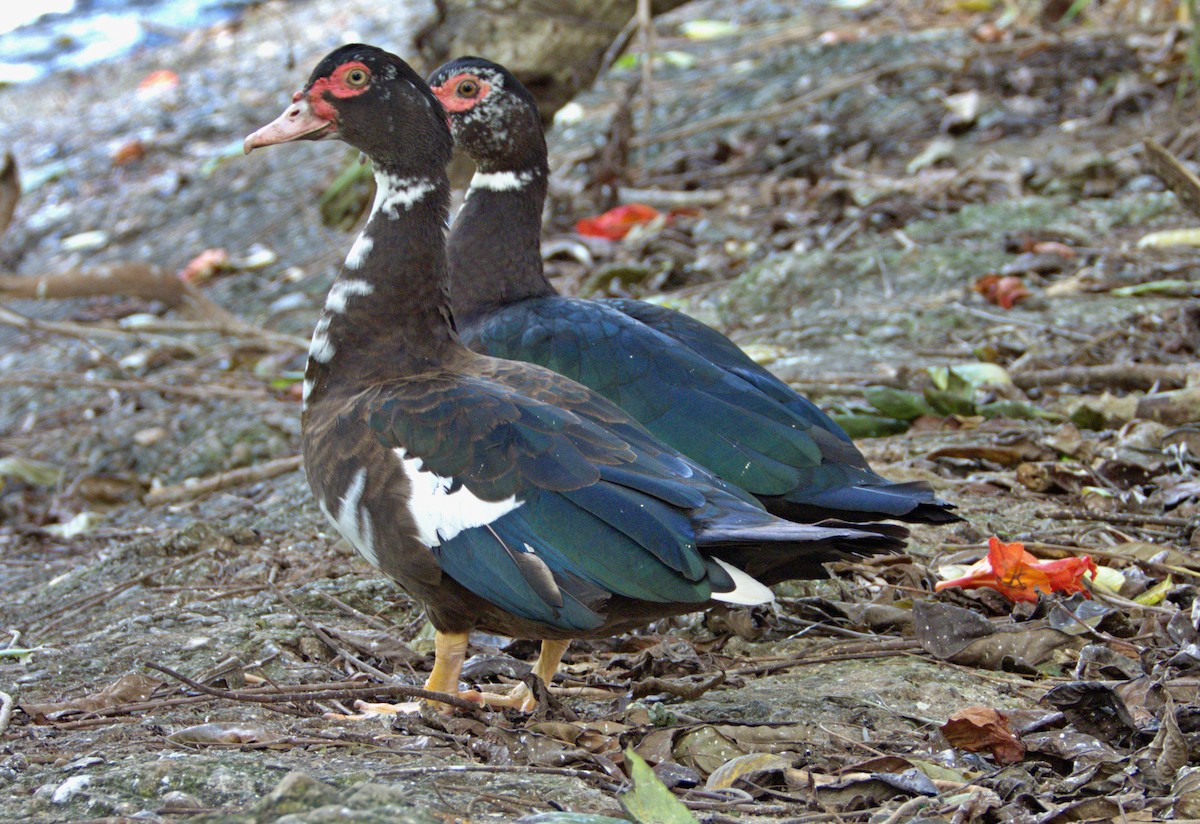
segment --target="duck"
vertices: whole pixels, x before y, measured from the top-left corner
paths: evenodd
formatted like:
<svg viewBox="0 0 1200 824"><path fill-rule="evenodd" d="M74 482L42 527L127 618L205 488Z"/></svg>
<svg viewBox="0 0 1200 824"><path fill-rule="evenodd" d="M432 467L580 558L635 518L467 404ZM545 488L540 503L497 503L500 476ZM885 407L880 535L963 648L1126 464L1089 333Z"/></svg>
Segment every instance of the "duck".
<svg viewBox="0 0 1200 824"><path fill-rule="evenodd" d="M664 444L608 399L568 378L537 365L489 357L466 348L455 328L445 238L451 192L445 168L454 147L445 111L424 80L400 57L374 46L349 43L324 57L281 115L245 138L244 151L301 140L342 140L371 159L377 190L369 217L333 282L313 332L304 376L301 421L304 473L321 512L359 555L421 603L435 630L435 657L426 690L528 711L537 703L528 689L487 697L458 687L470 633L475 630L542 641L534 673L549 685L572 638L611 636L659 619L720 604L770 604L774 582L828 576L825 563L899 551L907 531L898 525L798 524L770 515L757 500Z"/></svg>
<svg viewBox="0 0 1200 824"><path fill-rule="evenodd" d="M470 56L453 60L432 71L427 80L448 113L457 147L474 159L476 170L448 238L452 303L461 339L473 350L487 355L539 364L572 378L612 400L667 444L757 497L771 513L795 521L817 522L829 518L858 522L882 519L941 524L962 520L925 482L892 482L875 473L845 431L818 407L754 361L721 332L681 312L645 301L617 298L592 300L560 295L545 275L540 249L542 214L548 186L547 148L535 98L506 68L486 59Z"/></svg>

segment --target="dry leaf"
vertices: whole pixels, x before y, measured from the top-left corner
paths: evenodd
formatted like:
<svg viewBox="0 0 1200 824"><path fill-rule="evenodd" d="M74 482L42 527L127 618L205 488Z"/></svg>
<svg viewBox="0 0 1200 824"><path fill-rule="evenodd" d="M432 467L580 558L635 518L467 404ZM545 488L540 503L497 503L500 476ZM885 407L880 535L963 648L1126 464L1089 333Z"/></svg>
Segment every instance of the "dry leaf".
<svg viewBox="0 0 1200 824"><path fill-rule="evenodd" d="M137 673L124 675L98 692L79 698L59 702L39 703L21 703L21 709L32 718L54 720L73 713L89 713L123 704L143 702L147 700L162 681L143 675Z"/></svg>
<svg viewBox="0 0 1200 824"><path fill-rule="evenodd" d="M980 706L973 706L954 713L940 729L947 741L953 746L972 752L989 752L999 765L1019 763L1025 756L1025 747L1010 726L1007 715L992 708Z"/></svg>

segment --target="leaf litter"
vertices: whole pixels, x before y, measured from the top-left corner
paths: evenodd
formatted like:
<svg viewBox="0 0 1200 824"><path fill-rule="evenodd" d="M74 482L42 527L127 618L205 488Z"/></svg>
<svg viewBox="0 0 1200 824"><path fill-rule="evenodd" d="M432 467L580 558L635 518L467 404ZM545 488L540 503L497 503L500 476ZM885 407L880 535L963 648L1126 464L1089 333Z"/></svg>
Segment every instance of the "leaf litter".
<svg viewBox="0 0 1200 824"><path fill-rule="evenodd" d="M248 220L240 233L208 222L195 238L196 208L151 225L137 205L124 210L143 226L107 226L55 208L77 171L37 161L6 250L27 274L12 297L71 299L57 306L26 300L5 321L23 359L0 379L21 396L4 405L3 598L0 665L13 685L0 760L5 815L66 819L102 815L256 821L339 806L401 820L465 817L528 821L773 820L1150 820L1199 815L1200 641L1196 363L1200 323L1187 248L1137 248L1147 231L1176 229L1182 217L1125 149L1152 114L1166 156L1192 160L1195 140L1170 128L1189 119L1174 97L1181 45L1113 10L1089 9L1111 27L1052 40L1024 21L983 31L978 11L927 6L797 20L746 4L747 19L704 35L662 21L660 46L690 58L656 63L656 83L691 93L656 97L654 129L638 136L630 180L677 217L548 265L565 289L636 295L681 288L662 299L716 323L864 434L906 433L861 443L884 474L932 480L970 521L950 530L917 529L910 555L836 566L832 580L784 585L776 609L680 618L625 637L573 644L563 674L531 716L485 712L348 721L356 701L407 698L432 663L418 610L329 536L294 469L298 443L293 400L280 388L303 364L303 335L335 261L229 253L245 266L193 287L173 275L206 249L296 249L295 228ZM942 566L977 562L991 534L1009 535L1043 564L1087 556L1115 574L1115 590L1079 581L1089 598L1042 591L1015 605L995 591L934 590ZM468 673L499 690L526 677L531 644L479 638ZM548 240L567 240L577 219L603 210L571 168L559 170ZM193 185L210 197L246 186L248 176L216 145ZM146 164L167 161L153 138L118 164L150 205L165 184ZM693 108L706 97L751 88L769 102L743 121ZM901 57L924 26L957 59ZM294 167L262 186L264 208L295 198ZM124 291L97 291L90 255L108 255ZM564 157L604 119L552 136ZM59 241L102 230L105 248L65 250ZM583 105L619 98L620 68ZM147 239L164 260L136 261L129 237ZM786 77L841 90L806 93L801 107ZM994 305L975 288L988 275L1006 282ZM759 72L712 72L732 59L756 59ZM901 298L920 318L911 324L894 310ZM1094 154L1063 138L1084 130ZM1158 87L1122 82L1155 71ZM320 233L311 209L294 223Z"/></svg>

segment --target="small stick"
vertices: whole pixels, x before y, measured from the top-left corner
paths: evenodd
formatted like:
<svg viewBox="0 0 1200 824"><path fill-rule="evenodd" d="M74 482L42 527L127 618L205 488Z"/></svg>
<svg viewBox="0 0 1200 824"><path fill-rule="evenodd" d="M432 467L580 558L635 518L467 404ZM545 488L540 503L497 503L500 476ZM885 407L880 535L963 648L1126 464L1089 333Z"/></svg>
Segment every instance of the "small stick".
<svg viewBox="0 0 1200 824"><path fill-rule="evenodd" d="M1132 513L1106 513L1092 512L1085 510L1068 510L1064 509L1051 512L1046 516L1055 520L1073 520L1100 521L1117 524L1138 525L1154 525L1183 528L1196 524L1192 519ZM1080 551L1088 552L1093 550L1079 547Z"/></svg>
<svg viewBox="0 0 1200 824"><path fill-rule="evenodd" d="M543 767L535 765L497 765L470 764L466 765L441 765L387 769L377 772L376 775L390 778L401 777L420 777L445 773L488 773L517 774L543 774L579 778L604 784L606 790L619 790L621 786L610 781L603 774L587 770L551 767Z"/></svg>
<svg viewBox="0 0 1200 824"><path fill-rule="evenodd" d="M860 72L827 82L817 89L785 103L770 107L753 113L753 118L759 122L777 118L793 113L857 87L869 84L887 76L925 68L935 69L945 67L948 61L940 58L920 58ZM631 146L638 148L661 143L673 142L711 130L745 123L750 115L745 112L732 112L703 119L681 127L657 133L635 137L631 141Z"/></svg>
<svg viewBox="0 0 1200 824"><path fill-rule="evenodd" d="M219 398L259 401L284 398L263 391L221 386L180 386L133 379L125 380L93 380L82 376L65 373L49 373L39 374L20 373L0 378L0 386L22 386L53 389L70 388L139 392L144 391L156 392L165 396L174 396L202 401Z"/></svg>
<svg viewBox="0 0 1200 824"><path fill-rule="evenodd" d="M951 303L946 307L958 310L995 323L1016 325L1051 333L1065 339L1083 343L1091 342L1091 336L1039 322L1016 317L1003 316L960 303Z"/></svg>
<svg viewBox="0 0 1200 824"><path fill-rule="evenodd" d="M642 52L641 81L641 99L643 111L643 118L642 129L644 133L650 131L653 121L653 98L652 93L653 71L653 53L655 46L655 41L650 0L637 0L637 15L640 43Z"/></svg>
<svg viewBox="0 0 1200 824"><path fill-rule="evenodd" d="M109 599L119 593L136 585L148 582L154 576L173 571L187 565L212 552L212 549L205 548L174 562L136 576L97 593L79 598L39 616L36 620L45 620L54 616L59 616L47 624L37 629L37 634L44 635L61 623L71 613Z"/></svg>
<svg viewBox="0 0 1200 824"><path fill-rule="evenodd" d="M1132 363L1118 363L1089 366L1075 366L1015 373L1012 377L1014 384L1023 389L1062 384L1077 386L1101 386L1119 389L1149 389L1157 384L1165 388L1177 388L1185 386L1190 375L1200 374L1198 367L1181 365L1159 365Z"/></svg>
<svg viewBox="0 0 1200 824"><path fill-rule="evenodd" d="M271 590L324 644L347 661L352 663L364 672L386 681L394 680L392 676L378 669L357 657L354 653L334 640L322 630L289 598L272 582L268 582Z"/></svg>
<svg viewBox="0 0 1200 824"><path fill-rule="evenodd" d="M229 470L197 481L158 488L151 491L144 497L144 503L148 506L157 506L165 504L176 503L201 497L234 487L265 480L297 470L302 466L302 456L297 455L272 460L252 466Z"/></svg>
<svg viewBox="0 0 1200 824"><path fill-rule="evenodd" d="M144 666L158 671L178 680L187 686L206 694L237 701L266 704L273 704L296 700L340 699L368 698L383 695L397 695L441 703L472 712L478 711L481 706L458 696L400 684L377 685L365 688L338 690L302 691L267 695L245 691L222 690L199 683L169 668L150 662L144 662Z"/></svg>
<svg viewBox="0 0 1200 824"><path fill-rule="evenodd" d="M25 331L34 331L47 332L77 339L90 344L97 338L102 338L126 340L132 338L186 349L194 355L200 354L196 347L189 346L174 338L156 336L109 326L81 324L67 321L47 321L31 318L5 307L0 307L0 323Z"/></svg>

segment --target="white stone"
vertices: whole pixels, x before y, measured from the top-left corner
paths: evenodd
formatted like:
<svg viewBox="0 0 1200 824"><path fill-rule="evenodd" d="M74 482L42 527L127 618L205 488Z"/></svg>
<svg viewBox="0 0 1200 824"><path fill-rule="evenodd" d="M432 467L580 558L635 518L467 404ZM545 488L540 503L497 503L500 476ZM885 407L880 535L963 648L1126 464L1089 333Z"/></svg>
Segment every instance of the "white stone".
<svg viewBox="0 0 1200 824"><path fill-rule="evenodd" d="M91 777L87 775L77 775L69 778L58 786L53 792L51 798L51 802L58 805L65 804L69 802L91 782Z"/></svg>
<svg viewBox="0 0 1200 824"><path fill-rule="evenodd" d="M420 457L410 457L402 447L394 450L400 460L410 483L409 509L416 523L420 540L432 548L452 539L464 530L492 523L523 504L514 495L499 501L486 501L476 496L463 484L451 493L455 481L422 468Z"/></svg>

